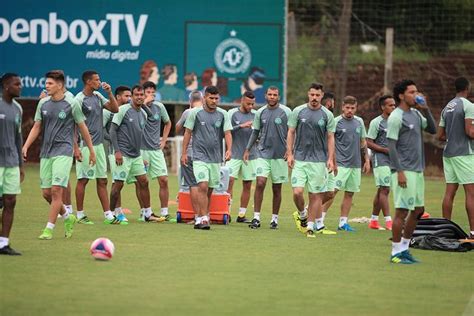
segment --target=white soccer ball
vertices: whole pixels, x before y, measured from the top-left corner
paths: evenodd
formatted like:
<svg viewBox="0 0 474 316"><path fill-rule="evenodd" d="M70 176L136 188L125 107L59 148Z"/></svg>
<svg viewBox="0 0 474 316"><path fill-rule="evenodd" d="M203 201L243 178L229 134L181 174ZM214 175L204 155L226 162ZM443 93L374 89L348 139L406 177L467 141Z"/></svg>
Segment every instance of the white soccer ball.
<svg viewBox="0 0 474 316"><path fill-rule="evenodd" d="M102 237L93 241L90 248L91 255L96 259L99 260L110 260L112 257L114 253L115 248L114 245L111 240L107 238Z"/></svg>

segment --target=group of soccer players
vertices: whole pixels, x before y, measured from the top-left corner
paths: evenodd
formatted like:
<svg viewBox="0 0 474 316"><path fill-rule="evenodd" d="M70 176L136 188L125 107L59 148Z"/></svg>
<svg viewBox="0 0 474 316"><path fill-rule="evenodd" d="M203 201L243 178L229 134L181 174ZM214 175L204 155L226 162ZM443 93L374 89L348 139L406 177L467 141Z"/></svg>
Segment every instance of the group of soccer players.
<svg viewBox="0 0 474 316"><path fill-rule="evenodd" d="M219 107L219 90L212 85L189 95L190 106L176 124L176 132L184 131L180 181L190 189L191 202L195 213L194 229L210 230L209 205L213 191L220 183L220 169L224 160L230 172L229 195L233 195L234 182L242 176L243 186L236 223L247 223L251 229L260 229L263 197L267 181L271 178L273 195L270 229L277 229L282 195L282 184L290 178L296 210L293 215L297 228L309 238L337 234L325 226L324 219L338 191L344 191L337 230L353 232L348 220L354 194L360 191L361 173L369 173L372 167L377 188L369 228L380 229L378 218L381 210L385 218L385 227L393 232L390 262L408 264L419 262L408 252L409 242L418 220L424 212L424 159L423 130L434 135L437 129L430 110L413 81L404 79L394 85L393 96L385 95L379 99L381 114L370 122L368 134L362 119L357 114L357 99L351 95L342 99L341 115L334 117L335 97L325 92L322 84L314 83L309 86L307 103L291 109L280 103L280 90L272 85L266 89L266 104L256 110L254 93L247 91L243 94L240 106L227 112ZM97 180L97 192L104 214L104 224L127 225L128 221L122 209L121 191L125 183L135 183L137 198L141 208L139 221L158 222L169 220L168 203L169 197L167 169L163 152L171 127L171 122L164 105L155 100L156 86L151 82L131 87L118 86L113 94L111 85L101 81L97 71L87 71L82 74L83 90L75 97L64 88L64 72L54 69L46 74L46 93L42 95L36 110L33 126L23 146L21 132L22 107L13 99L20 96L21 82L17 74L8 73L1 78L2 96L0 104L0 194L3 198L2 230L0 240L0 254L15 255L20 254L10 247L8 238L13 220L13 212L23 176L23 162L31 145L41 133L40 177L43 196L50 205L48 222L38 239L52 239L57 217L63 218L66 238L72 237L74 223L93 224L84 211L85 188L89 180ZM443 206L443 216L450 219L454 196L459 184L464 185L471 237L474 232L474 105L467 100L471 87L468 80L461 77L455 81L457 95L442 112L438 137L446 142L443 158L447 186ZM157 179L160 187L161 213L155 215L150 204L149 179ZM76 163L76 216L72 209L69 174L75 157ZM253 180L255 185L253 219L246 218ZM389 209L389 191L393 193L396 210L392 221ZM107 164L111 170L113 182L109 198L107 186ZM101 88L107 93L107 98L97 91ZM309 197L305 203L305 190Z"/></svg>

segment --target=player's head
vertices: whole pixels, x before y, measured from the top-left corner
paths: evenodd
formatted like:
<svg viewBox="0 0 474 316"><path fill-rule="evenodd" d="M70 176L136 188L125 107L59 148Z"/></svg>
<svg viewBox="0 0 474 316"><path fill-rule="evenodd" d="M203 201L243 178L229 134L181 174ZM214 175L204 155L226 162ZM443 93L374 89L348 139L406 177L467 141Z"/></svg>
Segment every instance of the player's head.
<svg viewBox="0 0 474 316"><path fill-rule="evenodd" d="M276 106L278 103L280 98L279 94L279 90L278 87L274 86L269 86L266 91L265 98L267 102L268 105L272 106Z"/></svg>
<svg viewBox="0 0 474 316"><path fill-rule="evenodd" d="M389 95L384 95L378 99L378 104L382 112L387 115L391 115L389 114L395 109L396 105L393 96Z"/></svg>
<svg viewBox="0 0 474 316"><path fill-rule="evenodd" d="M321 104L331 111L335 110L334 109L335 103L335 98L333 93L329 92L325 92L323 97L321 100Z"/></svg>
<svg viewBox="0 0 474 316"><path fill-rule="evenodd" d="M201 91L197 90L193 90L189 95L189 100L190 108L192 108L202 106L203 102L203 95Z"/></svg>
<svg viewBox="0 0 474 316"><path fill-rule="evenodd" d="M15 98L20 96L22 87L20 78L17 74L13 73L5 73L0 79L0 85L2 89L2 93L4 96L8 96L12 98Z"/></svg>
<svg viewBox="0 0 474 316"><path fill-rule="evenodd" d="M312 83L309 88L308 91L308 98L309 104L313 107L318 107L321 103L322 98L324 95L323 89L323 85L319 83Z"/></svg>
<svg viewBox="0 0 474 316"><path fill-rule="evenodd" d="M143 86L145 94L146 97L150 95L153 95L153 99L155 97L156 93L156 85L155 83L151 81L148 81L144 83Z"/></svg>
<svg viewBox="0 0 474 316"><path fill-rule="evenodd" d="M248 113L254 108L255 104L255 96L253 92L251 91L245 91L242 96L241 101L241 109L245 110L243 111L247 113Z"/></svg>
<svg viewBox="0 0 474 316"><path fill-rule="evenodd" d="M59 92L63 92L64 88L65 79L64 72L60 70L54 70L47 72L45 75L45 88L47 92L47 94L51 96L54 95Z"/></svg>
<svg viewBox="0 0 474 316"><path fill-rule="evenodd" d="M136 85L132 87L132 94L131 99L132 97L132 102L135 106L139 106L139 107L143 105L145 97L144 89L142 85Z"/></svg>
<svg viewBox="0 0 474 316"><path fill-rule="evenodd" d="M84 86L87 86L93 89L93 90L97 90L99 89L101 84L100 77L97 71L93 70L88 70L82 73L82 80L84 84Z"/></svg>
<svg viewBox="0 0 474 316"><path fill-rule="evenodd" d="M455 85L456 93L467 92L468 95L470 92L471 86L469 80L464 77L457 77L455 81Z"/></svg>
<svg viewBox="0 0 474 316"><path fill-rule="evenodd" d="M343 98L342 108L342 112L344 117L349 119L353 118L357 110L357 99L353 96L347 96Z"/></svg>
<svg viewBox="0 0 474 316"><path fill-rule="evenodd" d="M219 92L216 86L207 86L205 90L205 97L204 95L206 106L211 109L215 109L217 107L219 100Z"/></svg>
<svg viewBox="0 0 474 316"><path fill-rule="evenodd" d="M403 79L395 84L393 90L393 95L397 104L406 104L410 107L414 107L416 105L415 98L418 92L415 82L411 80L407 79Z"/></svg>
<svg viewBox="0 0 474 316"><path fill-rule="evenodd" d="M131 96L131 89L127 86L118 86L115 90L115 97L119 105L125 104L130 102Z"/></svg>

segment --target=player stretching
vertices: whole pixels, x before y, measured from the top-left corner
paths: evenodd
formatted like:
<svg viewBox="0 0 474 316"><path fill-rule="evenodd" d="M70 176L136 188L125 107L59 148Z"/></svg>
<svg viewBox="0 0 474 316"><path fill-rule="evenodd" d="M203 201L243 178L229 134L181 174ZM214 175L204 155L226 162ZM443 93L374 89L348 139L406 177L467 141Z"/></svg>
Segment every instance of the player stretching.
<svg viewBox="0 0 474 316"><path fill-rule="evenodd" d="M272 183L273 198L272 205L272 217L270 225L271 229L278 229L278 218L281 202L281 195L282 183L288 182L288 166L285 160L286 156L286 142L288 131L288 121L291 111L288 107L279 103L279 90L276 86L271 86L267 89L265 97L267 104L259 109L256 113L252 127L253 131L243 156L243 161L248 162L251 148L258 139L257 152L258 158L255 165L257 178L254 199L254 217L249 227L255 229L260 228L260 215L267 178L271 175Z"/></svg>
<svg viewBox="0 0 474 316"><path fill-rule="evenodd" d="M337 234L325 228L322 216L322 201L327 189L328 170L332 172L335 168L334 163L334 155L335 147L334 138L335 124L333 114L325 107L321 105L320 101L323 96L323 86L318 83L313 83L308 90L308 103L296 107L291 114L288 124L287 153L288 166L292 169L291 181L293 189L293 198L298 211L292 215L296 218L299 214L299 219L308 218L306 236L311 238L315 237L314 232L315 227L317 234ZM304 206L304 190L307 186L309 199L308 212L306 217Z"/></svg>
<svg viewBox="0 0 474 316"><path fill-rule="evenodd" d="M88 162L92 167L95 163L95 153L83 113L77 100L64 94L64 74L59 71L50 71L45 75L46 79L45 83L47 92L49 96L40 100L36 110L35 122L22 149L22 156L26 159L28 149L41 132L40 171L40 178L43 197L50 205L50 211L47 224L39 238L45 240L52 239L57 216L61 214L64 221L66 238L71 238L73 231L73 226L76 221L76 217L63 209L63 192L67 186L73 159L73 147L75 123L79 129L80 133L89 150Z"/></svg>
<svg viewBox="0 0 474 316"><path fill-rule="evenodd" d="M414 82L410 80L403 80L395 84L393 91L393 95L399 106L389 115L387 135L390 161L392 172L391 183L396 211L393 222L392 231L392 244L391 263L411 264L418 261L409 253L409 243L418 220L424 212L424 181L423 172L425 165L422 131L425 130L432 134L436 134L436 127L432 114L426 105L417 104L415 98L418 94L417 88ZM423 116L415 107L423 111Z"/></svg>
<svg viewBox="0 0 474 316"><path fill-rule="evenodd" d="M378 221L380 210L382 210L385 220L385 227L388 231L392 229L392 220L390 214L388 197L390 190L390 182L391 174L386 135L387 131L387 120L390 114L395 109L395 101L391 95L384 95L379 99L378 104L382 111L382 114L373 119L370 123L367 138L367 145L372 151L372 165L377 191L373 203L373 210L369 224L369 228L374 229L381 229Z"/></svg>
<svg viewBox="0 0 474 316"><path fill-rule="evenodd" d="M240 204L238 216L236 222L241 223L251 223L245 217L250 196L252 181L256 180L255 167L256 152L253 146L250 152L249 159L245 164L242 158L247 144L252 132L251 126L255 116L255 112L254 108L255 102L255 95L250 91L246 91L241 98L241 103L240 107L229 110L229 118L233 127L232 134L232 147L233 158L226 164L230 169L230 178L228 192L232 197L234 181L239 177L240 172L242 175L242 191L240 200Z"/></svg>

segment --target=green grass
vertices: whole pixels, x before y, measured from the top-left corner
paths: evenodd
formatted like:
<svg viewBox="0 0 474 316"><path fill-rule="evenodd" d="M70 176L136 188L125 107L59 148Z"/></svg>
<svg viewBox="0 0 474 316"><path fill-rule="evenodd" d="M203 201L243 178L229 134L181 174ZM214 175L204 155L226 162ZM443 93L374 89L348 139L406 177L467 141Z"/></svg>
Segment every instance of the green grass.
<svg viewBox="0 0 474 316"><path fill-rule="evenodd" d="M365 224L354 224L358 232L308 239L296 231L290 214L294 209L289 184L285 185L279 231L269 230L271 194L267 189L262 213L264 226L258 230L251 230L245 225L234 223L228 226L214 225L211 231L194 231L190 225L169 223L145 224L135 222L137 212L130 216L131 224L125 227L103 225L101 213L93 184L89 185L86 194L88 215L97 223L93 226L76 226L74 237L67 241L63 236L62 220L58 220L54 240L41 242L37 238L46 223L48 206L42 199L38 183L38 165L27 167L27 176L17 203L16 216L11 239L13 247L23 252L21 257L0 257L0 315L116 314L153 315L183 314L252 314L295 315L299 313L377 315L461 315L466 309L470 300L473 305L474 253L454 253L414 250L414 254L424 263L410 266L393 265L388 262L390 250L389 231L369 231ZM351 217L369 216L374 189L372 177L363 177L362 192L356 195ZM110 262L99 262L92 259L88 252L90 243L99 236L106 236L116 244L116 254ZM432 215L439 216L444 185L441 179L426 182L426 207ZM464 196L461 191L455 203L454 220L467 230L467 221L464 209ZM132 186L127 186L123 196L124 206L137 210ZM337 224L340 195L325 221L333 230ZM171 199L177 193L176 177L170 177ZM157 184L152 183L153 205L158 205ZM173 214L177 206L172 205Z"/></svg>

